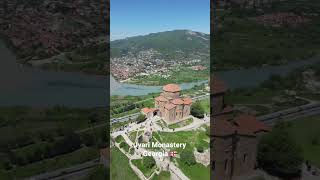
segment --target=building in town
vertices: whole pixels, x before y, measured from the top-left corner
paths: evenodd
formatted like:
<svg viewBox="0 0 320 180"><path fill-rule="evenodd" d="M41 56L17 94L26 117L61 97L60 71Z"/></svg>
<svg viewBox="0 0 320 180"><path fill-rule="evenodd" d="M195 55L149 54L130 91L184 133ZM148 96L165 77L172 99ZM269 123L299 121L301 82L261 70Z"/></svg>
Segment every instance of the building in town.
<svg viewBox="0 0 320 180"><path fill-rule="evenodd" d="M232 5L236 5L247 8L253 8L258 7L267 6L274 2L279 2L284 0L217 0L216 3L218 7L224 7Z"/></svg>
<svg viewBox="0 0 320 180"><path fill-rule="evenodd" d="M155 108L144 108L142 109L142 113L146 115L149 118L155 115L157 115L163 118L169 124L177 122L184 119L190 115L190 111L192 103L192 99L188 97L183 98L179 95L181 90L179 86L175 84L168 84L163 87L163 91L159 96L155 98Z"/></svg>
<svg viewBox="0 0 320 180"><path fill-rule="evenodd" d="M224 83L215 77L213 77L211 84L211 101L213 106L211 110L212 114L211 117L212 125L211 134L213 153L211 156L213 176L213 180L231 180L248 175L253 172L256 166L257 146L259 139L259 137L270 130L268 126L257 120L256 117L248 114L234 113L231 106L227 106L224 101L224 97L227 91L227 89Z"/></svg>

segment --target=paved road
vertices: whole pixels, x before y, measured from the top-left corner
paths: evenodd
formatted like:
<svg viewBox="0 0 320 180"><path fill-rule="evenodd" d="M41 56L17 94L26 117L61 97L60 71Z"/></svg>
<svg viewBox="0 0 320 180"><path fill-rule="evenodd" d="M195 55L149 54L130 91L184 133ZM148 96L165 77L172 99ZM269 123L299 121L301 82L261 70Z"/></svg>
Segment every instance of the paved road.
<svg viewBox="0 0 320 180"><path fill-rule="evenodd" d="M58 170L46 173L41 174L27 178L25 179L28 180L41 180L64 179L68 179L75 176L85 176L91 169L95 167L100 163L99 160L100 159L96 159L80 164L67 168L62 169L58 169Z"/></svg>
<svg viewBox="0 0 320 180"><path fill-rule="evenodd" d="M301 118L315 115L320 114L320 103L318 102L312 102L312 103L305 105L300 106L291 108L284 110L276 112L261 116L260 115L257 119L266 123L272 125L278 121L283 120L290 121Z"/></svg>

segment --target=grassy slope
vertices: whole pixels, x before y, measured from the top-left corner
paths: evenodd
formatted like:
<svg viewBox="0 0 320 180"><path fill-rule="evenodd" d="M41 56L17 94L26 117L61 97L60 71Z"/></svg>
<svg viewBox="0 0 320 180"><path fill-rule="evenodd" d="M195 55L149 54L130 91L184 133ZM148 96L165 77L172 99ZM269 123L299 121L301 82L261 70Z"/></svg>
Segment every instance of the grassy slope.
<svg viewBox="0 0 320 180"><path fill-rule="evenodd" d="M154 170L156 166L154 166L150 169L151 168L147 168L144 166L143 159L134 159L136 160L132 160L132 162L137 168L141 170L141 171L145 176L146 177L150 177L153 172L153 170Z"/></svg>
<svg viewBox="0 0 320 180"><path fill-rule="evenodd" d="M162 143L168 143L172 142L181 143L187 143L186 149L192 149L192 150L196 147L202 146L204 150L205 149L209 148L209 144L206 140L210 139L209 138L206 134L206 132L201 130L196 130L198 131L192 131L178 132L174 133L174 137L171 133L159 133L162 139ZM184 173L193 180L202 179L209 179L210 175L210 169L200 164L196 164L192 166L188 166L183 164L182 162L178 160L179 166ZM182 149L178 148L179 149L173 149L179 153L177 154L181 153Z"/></svg>
<svg viewBox="0 0 320 180"><path fill-rule="evenodd" d="M152 180L170 180L171 174L170 176L170 172L166 171L162 171L159 175L154 175L154 176Z"/></svg>
<svg viewBox="0 0 320 180"><path fill-rule="evenodd" d="M114 148L112 148L111 151L111 164L110 168L111 178L113 180L123 180L127 179L134 180L139 180L138 178L131 168L129 164L129 161L125 155L121 153L118 149Z"/></svg>
<svg viewBox="0 0 320 180"><path fill-rule="evenodd" d="M203 165L198 163L194 165L191 166L185 165L180 161L178 161L179 163L179 167L183 172L187 176L192 180L206 179L210 179L210 170L209 166L207 167L206 167Z"/></svg>
<svg viewBox="0 0 320 180"><path fill-rule="evenodd" d="M206 114L210 113L210 99L208 99L210 98L199 101L205 112L206 113L208 113Z"/></svg>
<svg viewBox="0 0 320 180"><path fill-rule="evenodd" d="M69 167L73 165L79 164L93 159L98 157L98 152L96 149L92 148L83 148L74 152L55 157L55 158L45 160L24 166L15 168L14 170L6 172L0 172L0 179L10 179L14 177L19 178L25 178L34 175L46 172L49 172L57 169Z"/></svg>
<svg viewBox="0 0 320 180"><path fill-rule="evenodd" d="M12 154L18 157L24 158L40 151L39 153L46 152L45 149L59 140L63 138L63 134L88 127L89 118L93 113L99 116L95 116L98 124L106 120L103 117L106 112L102 109L88 109L66 108L55 108L41 109L25 107L4 107L0 109L0 155L4 154L5 159L0 157L0 163L8 161L8 149L11 150ZM16 166L10 171L0 170L0 180L10 178L14 171L17 177L25 177L34 175L40 173L45 172L46 169L50 171L60 168L66 167L99 157L96 148L89 148L82 148L72 152L57 156L53 158L40 161L22 166ZM100 132L101 127L95 130L95 133ZM81 136L84 134L91 134L91 132L79 134ZM19 147L14 145L19 144ZM4 177L6 173L7 178Z"/></svg>
<svg viewBox="0 0 320 180"><path fill-rule="evenodd" d="M196 130L198 131L187 131L175 132L173 136L172 133L166 133L162 132L158 134L162 137L162 143L174 143L172 142L179 143L187 143L187 144L186 148L194 150L192 149L197 146L201 146L205 149L207 149L209 148L209 144L206 140L210 139L209 138L206 134L206 132L201 130ZM179 153L184 149L178 148L177 149L173 149L175 150Z"/></svg>
<svg viewBox="0 0 320 180"><path fill-rule="evenodd" d="M291 128L290 126L290 131L298 143L301 144L303 151L303 155L305 159L310 161L313 164L320 168L320 155L319 157L320 149L320 144L316 145L312 145L312 139L314 139L314 137L318 137L318 141L320 141L320 134L319 130L320 126L320 116L313 116L315 117L302 118L304 119L297 120L293 122Z"/></svg>
<svg viewBox="0 0 320 180"><path fill-rule="evenodd" d="M85 178L81 179L82 180L104 180L109 179L108 170L109 169L106 169L103 165L99 165L99 166L93 169Z"/></svg>
<svg viewBox="0 0 320 180"><path fill-rule="evenodd" d="M191 118L189 118L181 122L169 125L168 128L173 129L183 127L188 125L192 123L193 123L193 119Z"/></svg>

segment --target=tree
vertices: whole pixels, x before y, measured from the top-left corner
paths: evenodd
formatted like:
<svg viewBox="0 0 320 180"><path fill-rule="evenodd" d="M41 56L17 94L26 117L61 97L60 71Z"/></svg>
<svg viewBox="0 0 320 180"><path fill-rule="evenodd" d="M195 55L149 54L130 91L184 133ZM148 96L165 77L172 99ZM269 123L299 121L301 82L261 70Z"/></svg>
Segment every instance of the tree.
<svg viewBox="0 0 320 180"><path fill-rule="evenodd" d="M204 151L204 150L203 146L198 145L197 147L196 147L198 152L201 153L205 152Z"/></svg>
<svg viewBox="0 0 320 180"><path fill-rule="evenodd" d="M201 105L200 102L195 102L191 107L191 115L193 115L195 117L200 118L204 118L204 113L205 113L204 109Z"/></svg>
<svg viewBox="0 0 320 180"><path fill-rule="evenodd" d="M156 163L153 157L151 156L146 156L145 158L144 156L143 162L144 166L148 168L152 168Z"/></svg>
<svg viewBox="0 0 320 180"><path fill-rule="evenodd" d="M5 160L2 164L2 166L5 170L9 170L12 169L12 165L10 161L9 160Z"/></svg>
<svg viewBox="0 0 320 180"><path fill-rule="evenodd" d="M54 156L71 152L80 148L81 146L81 139L79 135L73 132L68 132L63 139L59 140L56 142L54 144L51 148L50 151L50 156Z"/></svg>
<svg viewBox="0 0 320 180"><path fill-rule="evenodd" d="M93 146L95 143L94 136L93 135L88 133L84 133L81 138L83 143L87 146Z"/></svg>
<svg viewBox="0 0 320 180"><path fill-rule="evenodd" d="M88 118L89 119L89 123L94 123L98 122L100 118L98 114L94 112L95 113L91 113Z"/></svg>
<svg viewBox="0 0 320 180"><path fill-rule="evenodd" d="M258 161L258 165L270 173L275 175L282 176L299 175L303 161L302 153L301 148L290 135L288 131L288 124L283 122L277 124L270 133L263 136L260 141L258 147L258 155L257 159Z"/></svg>
<svg viewBox="0 0 320 180"><path fill-rule="evenodd" d="M196 164L195 158L192 150L186 149L182 151L180 155L180 159L183 160L181 161L190 166L191 166L195 164Z"/></svg>
<svg viewBox="0 0 320 180"><path fill-rule="evenodd" d="M140 123L146 120L146 116L142 114L140 114L136 119L137 123Z"/></svg>

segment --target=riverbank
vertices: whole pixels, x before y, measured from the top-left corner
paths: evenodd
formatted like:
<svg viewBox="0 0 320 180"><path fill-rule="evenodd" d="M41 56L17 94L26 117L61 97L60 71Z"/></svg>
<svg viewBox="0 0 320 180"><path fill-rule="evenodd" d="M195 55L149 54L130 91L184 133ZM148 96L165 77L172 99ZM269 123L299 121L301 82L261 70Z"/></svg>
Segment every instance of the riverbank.
<svg viewBox="0 0 320 180"><path fill-rule="evenodd" d="M77 72L67 72L44 70L23 65L17 63L17 59L14 53L7 47L3 41L0 41L1 64L0 68L2 75L0 78L1 91L0 92L0 106L13 106L20 105L38 107L49 107L59 105L71 107L106 107L107 98L106 96L106 92L109 82L109 76L99 76L86 74Z"/></svg>
<svg viewBox="0 0 320 180"><path fill-rule="evenodd" d="M123 81L124 82L130 84L142 85L149 86L162 86L171 83L175 83L177 84L194 82L208 80L210 72L209 68L208 68L204 70L194 70L190 67L180 67L178 68L174 68L167 71L169 72L158 74L139 75Z"/></svg>
<svg viewBox="0 0 320 180"><path fill-rule="evenodd" d="M300 106L305 104L312 103L319 101L320 93L320 62L307 66L298 68L290 72L287 76L273 75L267 80L263 81L258 87L230 89L232 93L228 94L225 99L228 104L235 104L237 110L244 111L258 115L262 115L294 107Z"/></svg>
<svg viewBox="0 0 320 180"><path fill-rule="evenodd" d="M0 37L0 41L2 41L11 52L15 54L16 58L16 62L23 65L35 68L40 68L44 70L58 71L71 72L77 72L94 75L105 75L103 76L109 75L109 68L107 64L108 55L107 52L107 43L103 43L89 46L75 49L70 51L65 52L61 52L50 57L45 57L41 58L40 56L32 57L33 56L21 58L18 52L20 50L14 46L10 39L2 35Z"/></svg>

